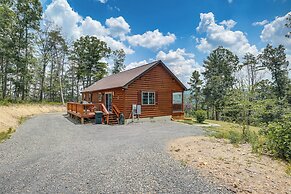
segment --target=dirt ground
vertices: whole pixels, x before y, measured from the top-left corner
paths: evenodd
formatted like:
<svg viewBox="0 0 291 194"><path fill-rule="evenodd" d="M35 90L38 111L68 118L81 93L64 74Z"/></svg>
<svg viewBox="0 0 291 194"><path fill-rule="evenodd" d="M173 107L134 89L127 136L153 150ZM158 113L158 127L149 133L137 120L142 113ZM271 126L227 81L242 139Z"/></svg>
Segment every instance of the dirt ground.
<svg viewBox="0 0 291 194"><path fill-rule="evenodd" d="M291 194L291 176L286 174L287 163L286 165L283 161L274 160L267 156L259 156L251 152L251 146L247 144L236 146L228 143L227 140L220 139L216 139L212 137L188 137L177 139L172 142L168 145L168 149L175 159L180 160L182 165L189 165L200 170L203 175L213 180L213 182L226 185L231 190L237 193L272 193L277 194L282 193L287 194Z"/></svg>
<svg viewBox="0 0 291 194"><path fill-rule="evenodd" d="M56 112L66 111L64 106L56 105L46 105L34 104L36 105L30 104L21 104L23 105L18 105L0 106L0 132L6 131L10 128L16 129L19 124L19 119L22 118L26 117L43 113Z"/></svg>

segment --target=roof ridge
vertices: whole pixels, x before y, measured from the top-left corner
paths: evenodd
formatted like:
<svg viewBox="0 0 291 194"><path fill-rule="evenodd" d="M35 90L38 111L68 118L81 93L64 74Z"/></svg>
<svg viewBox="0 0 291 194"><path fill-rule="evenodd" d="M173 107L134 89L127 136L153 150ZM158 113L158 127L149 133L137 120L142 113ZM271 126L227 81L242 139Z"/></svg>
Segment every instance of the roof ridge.
<svg viewBox="0 0 291 194"><path fill-rule="evenodd" d="M120 72L118 73L120 73L132 70L138 68L148 65L159 62L161 60L157 60L155 61L141 65L127 70Z"/></svg>
<svg viewBox="0 0 291 194"><path fill-rule="evenodd" d="M90 86L86 87L83 91L85 91L92 87L97 86L102 83L107 81L108 80L115 80L113 85L121 87L123 87L133 80L135 79L149 69L157 64L159 64L160 60L156 60L158 61L153 61L153 62L138 66L134 68L129 69L121 72L104 77L96 82ZM125 77L130 78L130 80L123 80L127 82L124 82L122 86L116 83L119 82L120 84L123 82L118 78L123 78ZM128 73L130 76L131 77L126 76ZM135 74L137 75L134 75Z"/></svg>
<svg viewBox="0 0 291 194"><path fill-rule="evenodd" d="M100 80L106 78L113 76L115 76L121 73L127 72L135 69L143 67L149 65L151 65L160 61L161 60L157 60L155 61L141 65L127 70L119 72L119 73L109 75L100 79ZM95 81L94 85L96 83Z"/></svg>

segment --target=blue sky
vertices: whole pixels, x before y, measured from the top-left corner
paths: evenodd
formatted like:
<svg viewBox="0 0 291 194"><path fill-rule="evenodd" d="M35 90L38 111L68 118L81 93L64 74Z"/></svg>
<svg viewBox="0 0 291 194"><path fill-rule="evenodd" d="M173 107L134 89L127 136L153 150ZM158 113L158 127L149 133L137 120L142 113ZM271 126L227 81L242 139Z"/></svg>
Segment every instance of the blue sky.
<svg viewBox="0 0 291 194"><path fill-rule="evenodd" d="M291 39L287 39L283 36L288 30L284 26L286 16L291 10L291 0L182 0L138 0L52 0L43 0L44 12L45 17L50 20L63 29L63 33L66 38L71 41L83 35L94 35L107 42L109 46L115 49L123 48L127 54L126 61L127 69L153 60L160 59L164 61L185 84L188 80L190 75L193 70L203 71L202 64L207 55L215 48L220 45L230 49L241 58L247 51L256 54L268 43L275 45L284 44L287 49L288 59L291 59Z"/></svg>

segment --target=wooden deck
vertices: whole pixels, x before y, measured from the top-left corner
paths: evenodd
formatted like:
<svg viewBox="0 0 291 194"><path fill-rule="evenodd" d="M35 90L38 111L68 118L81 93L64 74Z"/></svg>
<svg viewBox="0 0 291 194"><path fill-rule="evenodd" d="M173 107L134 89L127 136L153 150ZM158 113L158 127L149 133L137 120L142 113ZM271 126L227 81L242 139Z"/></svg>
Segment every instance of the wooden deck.
<svg viewBox="0 0 291 194"><path fill-rule="evenodd" d="M95 117L95 111L94 113L95 107L95 105L93 104L83 104L72 102L68 102L67 105L67 112L71 117L75 117L79 118L82 124L84 124L84 118L91 119Z"/></svg>
<svg viewBox="0 0 291 194"><path fill-rule="evenodd" d="M111 113L108 111L103 103L99 103L95 104L92 103L88 104L84 104L73 102L68 102L67 105L67 112L70 116L71 117L80 119L81 124L84 124L84 120L87 119L91 119L95 118L95 111L102 111L103 113L102 123L105 124L118 124L118 119L120 115L120 112L116 105L112 104L113 108L113 112Z"/></svg>

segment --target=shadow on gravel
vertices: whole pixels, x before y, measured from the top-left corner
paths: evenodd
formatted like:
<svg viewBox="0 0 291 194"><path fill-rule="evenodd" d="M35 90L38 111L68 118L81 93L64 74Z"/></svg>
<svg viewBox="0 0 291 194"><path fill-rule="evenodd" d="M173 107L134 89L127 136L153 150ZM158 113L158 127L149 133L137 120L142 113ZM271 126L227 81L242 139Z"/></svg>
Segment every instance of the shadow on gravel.
<svg viewBox="0 0 291 194"><path fill-rule="evenodd" d="M71 118L68 114L63 114L63 117L70 121L72 123L76 125L83 125L80 123L80 119ZM85 124L94 124L94 120L92 119L85 119Z"/></svg>

